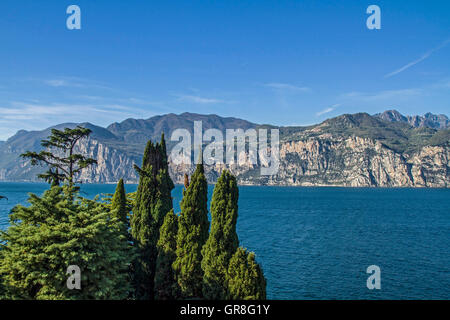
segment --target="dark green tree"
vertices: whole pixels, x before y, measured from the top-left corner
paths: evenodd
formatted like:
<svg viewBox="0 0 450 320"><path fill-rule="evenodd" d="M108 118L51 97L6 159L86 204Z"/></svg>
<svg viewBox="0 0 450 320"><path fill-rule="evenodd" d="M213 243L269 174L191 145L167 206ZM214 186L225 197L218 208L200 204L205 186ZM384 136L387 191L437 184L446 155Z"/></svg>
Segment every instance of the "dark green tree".
<svg viewBox="0 0 450 320"><path fill-rule="evenodd" d="M137 191L135 197L135 203L131 220L131 231L134 243L137 248L139 253L139 257L134 264L134 275L135 295L137 299L153 299L154 295L154 281L156 264L157 252L156 246L159 238L159 230L163 222L164 216L173 208L172 203L171 190L175 187L169 175L164 135L163 134L160 143L154 144L150 141L148 142L144 153L142 167L134 166L140 177Z"/></svg>
<svg viewBox="0 0 450 320"><path fill-rule="evenodd" d="M6 291L7 291L5 288L4 279L3 279L4 277L0 269L0 300L1 300L5 299ZM0 261L4 260L2 254L6 244L0 243ZM1 238L1 234L0 236Z"/></svg>
<svg viewBox="0 0 450 320"><path fill-rule="evenodd" d="M120 231L120 221L112 215L107 206L100 202L78 198L74 201L74 188L64 191L62 187L54 186L41 197L31 194L29 198L30 207L18 205L14 208L10 216L10 227L0 237L4 247L1 251L0 272L3 281L6 299L123 299L128 297L131 287L127 273L132 257L127 239ZM70 265L77 265L81 271L81 290L69 290L66 285L68 277L67 270Z"/></svg>
<svg viewBox="0 0 450 320"><path fill-rule="evenodd" d="M202 255L202 248L208 238L209 226L207 206L207 181L204 172L203 164L199 162L189 184L187 189L183 191L183 198L180 204L181 210L179 220L177 239L177 257L174 264L177 280L183 298L200 298L202 295L202 287L203 271L201 267Z"/></svg>
<svg viewBox="0 0 450 320"><path fill-rule="evenodd" d="M126 225L128 224L128 220L129 208L127 201L124 185L123 179L120 179L118 183L114 194L111 201L111 209L113 214Z"/></svg>
<svg viewBox="0 0 450 320"><path fill-rule="evenodd" d="M158 254L156 266L155 283L155 298L159 300L173 300L179 298L179 291L173 268L173 264L176 258L176 246L178 227L178 216L174 214L173 210L165 216L163 225L160 229L160 236L157 244Z"/></svg>
<svg viewBox="0 0 450 320"><path fill-rule="evenodd" d="M215 186L211 202L211 228L208 239L202 251L203 258L202 263L202 268L204 272L203 283L203 297L210 300L222 300L228 297L228 289L226 281L226 277L230 259L236 251L239 245L239 241L236 231L236 225L238 213L238 203L239 191L235 177L225 170L222 173Z"/></svg>
<svg viewBox="0 0 450 320"><path fill-rule="evenodd" d="M88 137L92 133L90 129L78 126L73 129L67 128L63 131L52 129L51 134L47 140L42 140L41 145L46 149L38 152L28 151L20 156L26 159L30 159L32 165L45 165L50 169L46 172L37 176L54 185L59 185L60 182L66 182L70 184L76 183L75 178L84 168L97 163L96 159L89 158L76 152L75 148L78 142L83 139Z"/></svg>
<svg viewBox="0 0 450 320"><path fill-rule="evenodd" d="M261 268L255 260L255 256L253 252L248 253L246 249L239 247L231 259L229 265L227 276L228 280L227 281L229 293L229 299L238 300L266 300L266 281Z"/></svg>

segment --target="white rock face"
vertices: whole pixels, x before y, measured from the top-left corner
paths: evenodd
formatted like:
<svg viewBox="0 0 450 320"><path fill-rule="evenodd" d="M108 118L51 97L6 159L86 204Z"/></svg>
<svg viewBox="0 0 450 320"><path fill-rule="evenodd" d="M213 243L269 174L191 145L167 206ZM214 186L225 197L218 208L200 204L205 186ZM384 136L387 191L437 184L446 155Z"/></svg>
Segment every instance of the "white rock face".
<svg viewBox="0 0 450 320"><path fill-rule="evenodd" d="M304 141L290 141L280 143L280 169L277 175L267 177L259 175L259 168L248 163L242 166L228 166L224 165L206 166L205 171L210 181L214 181L220 174L222 170L226 168L236 175L240 184L249 185L265 184L270 185L319 186L381 187L450 187L449 154L449 147L424 147L418 152L411 155L397 153L381 144L380 142L365 138L356 137L344 138L326 135L310 138ZM170 166L172 178L178 183L182 183L184 172L193 173L193 167L184 167Z"/></svg>
<svg viewBox="0 0 450 320"><path fill-rule="evenodd" d="M280 141L280 165L278 173L272 176L260 176L260 166L252 164L249 157L240 156L240 164L234 163L230 165L221 164L205 165L205 172L209 182L215 182L225 168L238 177L238 182L242 185L319 186L380 187L450 187L450 147L427 146L412 154L400 154L386 147L378 141L354 136L348 138L336 137L326 134L320 135L297 141ZM129 155L90 138L80 143L77 151L96 159L98 164L84 170L78 179L85 183L113 183L122 178L128 183L136 183L139 179L132 165L141 165L141 158ZM183 183L185 172L190 176L193 172L196 166L183 164L177 165L170 163L169 168L171 176L175 183ZM14 169L0 169L0 180L8 180L9 176L19 170L23 173L35 172L41 172L43 168L32 168L27 161L19 161Z"/></svg>

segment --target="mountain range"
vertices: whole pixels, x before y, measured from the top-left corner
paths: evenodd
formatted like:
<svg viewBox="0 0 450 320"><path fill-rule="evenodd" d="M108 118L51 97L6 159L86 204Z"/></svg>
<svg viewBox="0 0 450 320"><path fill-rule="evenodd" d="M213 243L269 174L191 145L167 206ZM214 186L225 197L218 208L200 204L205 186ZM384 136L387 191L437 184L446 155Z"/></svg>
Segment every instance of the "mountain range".
<svg viewBox="0 0 450 320"><path fill-rule="evenodd" d="M267 124L263 125L240 119L190 113L160 115L147 119L128 119L119 123L114 123L105 128L88 123L64 123L39 131L20 130L6 141L0 142L0 181L36 181L36 173L43 171L42 167L32 167L28 161L20 159L19 155L27 150L36 151L41 150L40 141L50 135L52 128L62 129L79 125L93 130L90 138L79 143L78 150L98 160L97 165L83 171L79 179L87 183L112 183L124 178L127 183L135 183L138 178L132 164L140 165L147 140L159 141L161 132L165 133L169 152L176 143L169 140L174 130L184 128L193 133L194 121L202 121L203 131L214 127L224 133L226 129L275 128L280 129L280 165L278 173L272 176L261 176L259 162L256 166L249 161L240 166L220 164L204 166L209 183L215 182L222 170L226 168L236 175L240 184L245 185L349 186L362 187L372 186L385 187L450 187L450 122L447 116L428 113L423 116L405 116L392 109L379 114L370 115L366 113L346 114L326 120L316 125L299 127L279 127ZM193 172L194 166L169 164L170 174L176 183L182 183L184 174Z"/></svg>
<svg viewBox="0 0 450 320"><path fill-rule="evenodd" d="M450 122L449 118L445 115L441 114L437 115L431 113L427 113L422 116L414 115L416 116L404 116L399 112L395 110L389 110L375 115L375 116L383 120L391 122L396 122L407 123L416 128L424 127L436 129L446 129L450 128Z"/></svg>

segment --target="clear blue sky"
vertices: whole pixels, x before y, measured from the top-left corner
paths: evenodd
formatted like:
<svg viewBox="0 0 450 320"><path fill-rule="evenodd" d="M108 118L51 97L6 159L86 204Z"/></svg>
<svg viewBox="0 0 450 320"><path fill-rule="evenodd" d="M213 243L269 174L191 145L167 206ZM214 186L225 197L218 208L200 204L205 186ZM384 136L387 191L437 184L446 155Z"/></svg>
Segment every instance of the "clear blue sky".
<svg viewBox="0 0 450 320"><path fill-rule="evenodd" d="M405 114L421 114L428 112L450 114L450 1L375 0L367 1L274 0L160 1L73 0L69 1L1 0L0 5L0 140L4 140L20 129L41 129L57 123L87 121L103 126L129 117L144 118L169 112L180 113L185 111L238 117L259 123L286 125L303 125L321 122L327 118L344 113L364 112L375 113L394 108ZM82 29L70 31L66 27L66 9L71 3L81 7ZM368 30L366 26L366 7L376 3L381 9L381 30Z"/></svg>

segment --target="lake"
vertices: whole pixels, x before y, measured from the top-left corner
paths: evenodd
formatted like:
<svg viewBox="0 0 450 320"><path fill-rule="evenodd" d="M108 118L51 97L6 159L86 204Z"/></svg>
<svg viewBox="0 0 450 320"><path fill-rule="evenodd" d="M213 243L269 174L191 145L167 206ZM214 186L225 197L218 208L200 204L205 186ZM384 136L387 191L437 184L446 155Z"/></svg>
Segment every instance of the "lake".
<svg viewBox="0 0 450 320"><path fill-rule="evenodd" d="M410 189L307 187L286 187L240 186L239 213L237 228L241 244L256 253L258 262L262 264L267 281L268 299L450 299L450 189ZM17 203L26 204L28 192L41 194L49 185L36 183L0 183L0 195L8 196L9 200L0 200L0 229L7 229L9 210ZM371 264L381 267L381 290L370 290L365 286L368 275L366 270ZM92 197L100 193L113 193L116 185L82 185L83 196ZM175 212L178 212L182 193L182 186L177 186L173 192ZM137 185L126 185L127 192L135 191ZM209 187L209 200L212 194L212 186Z"/></svg>

